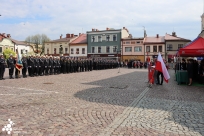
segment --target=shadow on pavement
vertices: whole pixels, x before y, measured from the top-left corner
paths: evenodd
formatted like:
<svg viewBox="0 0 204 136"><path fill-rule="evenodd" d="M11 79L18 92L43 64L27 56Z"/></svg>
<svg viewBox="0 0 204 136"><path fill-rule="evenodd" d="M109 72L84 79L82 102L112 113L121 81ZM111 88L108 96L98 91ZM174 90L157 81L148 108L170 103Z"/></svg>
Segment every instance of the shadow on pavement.
<svg viewBox="0 0 204 136"><path fill-rule="evenodd" d="M174 80L174 76L173 69L169 71L171 78L168 84L164 83L163 86L159 85L155 85L151 88L134 108L134 112L131 112L127 120L134 122L138 126L142 125L144 127L146 123L146 129L157 129L162 126L159 130L167 130L171 133L176 133L180 132L184 134L184 135L188 133L194 135L192 134L204 135L204 91L203 87L198 87L190 86L192 87L184 86L179 86ZM127 107L144 91L147 85L147 72L136 71L131 73L110 78L93 82L87 83L85 84L96 86L96 87L78 92L74 96L80 99L91 102L122 106ZM130 126L133 124L129 124Z"/></svg>

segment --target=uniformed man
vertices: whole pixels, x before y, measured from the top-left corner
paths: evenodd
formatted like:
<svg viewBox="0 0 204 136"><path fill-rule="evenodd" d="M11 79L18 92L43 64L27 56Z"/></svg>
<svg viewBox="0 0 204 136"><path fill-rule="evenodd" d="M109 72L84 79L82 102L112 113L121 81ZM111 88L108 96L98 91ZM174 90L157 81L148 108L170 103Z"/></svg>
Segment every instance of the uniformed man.
<svg viewBox="0 0 204 136"><path fill-rule="evenodd" d="M57 74L60 74L62 72L60 71L61 69L60 57L58 55L57 59L57 63L58 69Z"/></svg>
<svg viewBox="0 0 204 136"><path fill-rule="evenodd" d="M35 76L38 76L39 74L39 68L40 64L39 59L39 55L36 55L35 60L34 58L35 67L35 71L34 69L35 73Z"/></svg>
<svg viewBox="0 0 204 136"><path fill-rule="evenodd" d="M67 73L70 73L70 58L68 58L66 65L66 69Z"/></svg>
<svg viewBox="0 0 204 136"><path fill-rule="evenodd" d="M0 80L6 80L2 77L4 77L5 68L6 66L6 62L3 56L3 54L0 54Z"/></svg>
<svg viewBox="0 0 204 136"><path fill-rule="evenodd" d="M54 75L57 74L58 68L57 61L56 57L52 57L55 59L53 59L53 63Z"/></svg>
<svg viewBox="0 0 204 136"><path fill-rule="evenodd" d="M50 75L48 74L49 72L49 65L50 67L49 62L49 58L46 54L45 62L44 63L45 69L44 73L46 74L44 75Z"/></svg>
<svg viewBox="0 0 204 136"><path fill-rule="evenodd" d="M60 69L62 69L62 73L65 74L67 73L66 68L67 70L67 64L66 66L67 62L67 58L65 56L62 62L61 61L59 62L64 64L62 65L61 63L61 67L62 66L64 67Z"/></svg>
<svg viewBox="0 0 204 136"><path fill-rule="evenodd" d="M53 58L54 57L50 56L49 61L49 68L50 72L49 70L50 73L48 74L52 75L53 73Z"/></svg>
<svg viewBox="0 0 204 136"><path fill-rule="evenodd" d="M34 77L34 69L35 65L33 55L31 55L28 61L28 67L30 70L30 76L33 77Z"/></svg>
<svg viewBox="0 0 204 136"><path fill-rule="evenodd" d="M23 78L26 78L27 77L26 72L27 74L28 62L26 56L27 55L23 55L22 59L23 69L22 67L22 72Z"/></svg>
<svg viewBox="0 0 204 136"><path fill-rule="evenodd" d="M11 54L9 58L7 59L7 63L9 71L9 77L10 79L14 79L13 76L15 65L14 66L15 61L12 54Z"/></svg>
<svg viewBox="0 0 204 136"><path fill-rule="evenodd" d="M42 76L44 75L44 71L45 63L45 57L43 56L42 55L39 59L39 64L40 62L39 69L39 75Z"/></svg>

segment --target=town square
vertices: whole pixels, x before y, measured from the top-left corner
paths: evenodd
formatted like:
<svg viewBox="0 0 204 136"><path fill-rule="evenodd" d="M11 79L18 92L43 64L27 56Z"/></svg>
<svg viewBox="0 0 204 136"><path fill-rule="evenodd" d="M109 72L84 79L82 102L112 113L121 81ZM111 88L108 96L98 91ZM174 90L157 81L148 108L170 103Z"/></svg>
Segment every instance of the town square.
<svg viewBox="0 0 204 136"><path fill-rule="evenodd" d="M0 121L0 136L118 136L204 136L204 0L189 1L183 0L162 1L158 0L151 1L147 0L128 0L124 1L120 0L105 1L99 0L77 0L73 1L69 0L46 0L42 1L36 0L0 0Z"/></svg>
<svg viewBox="0 0 204 136"><path fill-rule="evenodd" d="M169 136L169 135L176 136L181 135L200 136L204 135L204 94L203 87L195 86L190 87L183 85L177 85L174 76L174 70L169 70L171 77L170 81L162 86L155 85L151 88L147 88L147 69L133 69L121 68L119 74L117 69L112 69L97 71L78 73L64 74L39 77L30 77L11 80L1 80L0 92L1 104L0 113L0 123L2 127L8 123L9 118L15 123L12 127L12 136L25 135L42 136L40 135L79 136L99 135L103 136L108 135L114 136L121 135L147 135L156 136L160 135ZM6 132L1 132L0 135L6 135Z"/></svg>

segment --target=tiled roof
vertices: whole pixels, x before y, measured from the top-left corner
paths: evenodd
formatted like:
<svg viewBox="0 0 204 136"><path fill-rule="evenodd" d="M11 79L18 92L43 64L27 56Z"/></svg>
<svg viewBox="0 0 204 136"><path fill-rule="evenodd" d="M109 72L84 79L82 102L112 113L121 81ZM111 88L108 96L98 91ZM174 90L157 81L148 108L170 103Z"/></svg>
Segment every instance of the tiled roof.
<svg viewBox="0 0 204 136"><path fill-rule="evenodd" d="M149 43L164 43L165 41L164 40L165 36L158 36L158 39L155 35L155 37L145 37L144 42L144 44Z"/></svg>
<svg viewBox="0 0 204 136"><path fill-rule="evenodd" d="M55 40L50 41L47 43L54 42L69 42L72 38L76 38L76 36L68 38L63 38Z"/></svg>
<svg viewBox="0 0 204 136"><path fill-rule="evenodd" d="M168 34L165 35L165 40L179 40L177 41L181 40L184 41L182 40L190 41L192 40L182 38Z"/></svg>
<svg viewBox="0 0 204 136"><path fill-rule="evenodd" d="M71 44L80 44L87 43L87 35L85 34L81 34L80 36L70 43Z"/></svg>
<svg viewBox="0 0 204 136"><path fill-rule="evenodd" d="M11 38L8 38L16 44L19 45L28 45L28 44L22 41L18 41Z"/></svg>

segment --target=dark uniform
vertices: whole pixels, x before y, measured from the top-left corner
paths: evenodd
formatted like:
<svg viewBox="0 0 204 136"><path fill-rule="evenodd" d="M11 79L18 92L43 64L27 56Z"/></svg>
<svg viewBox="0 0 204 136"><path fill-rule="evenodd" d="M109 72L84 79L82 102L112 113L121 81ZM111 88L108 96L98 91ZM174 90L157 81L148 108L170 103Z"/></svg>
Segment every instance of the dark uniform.
<svg viewBox="0 0 204 136"><path fill-rule="evenodd" d="M69 73L70 73L70 62L71 62L69 58L66 63L66 72Z"/></svg>
<svg viewBox="0 0 204 136"><path fill-rule="evenodd" d="M34 66L35 68L34 58L31 56L28 60L28 64L29 74L30 72L29 76L33 77L34 75Z"/></svg>
<svg viewBox="0 0 204 136"><path fill-rule="evenodd" d="M39 68L40 64L39 59L37 56L34 60L35 65L34 69L35 73L34 71L36 77L37 75L38 77L39 72Z"/></svg>
<svg viewBox="0 0 204 136"><path fill-rule="evenodd" d="M60 74L61 66L60 59L58 57L57 62L58 74Z"/></svg>
<svg viewBox="0 0 204 136"><path fill-rule="evenodd" d="M45 58L41 57L40 59L39 57L39 64L40 62L39 71L39 75L42 76L44 75L45 62Z"/></svg>
<svg viewBox="0 0 204 136"><path fill-rule="evenodd" d="M27 73L28 64L27 59L28 58L24 57L22 59L23 69L22 67L22 72L23 78L26 78L27 77L26 73Z"/></svg>
<svg viewBox="0 0 204 136"><path fill-rule="evenodd" d="M3 76L4 78L5 67L6 63L4 57L3 59L3 55L0 55L0 80L4 80L4 79Z"/></svg>
<svg viewBox="0 0 204 136"><path fill-rule="evenodd" d="M49 68L50 72L49 70L50 73L48 74L52 75L53 73L53 61L52 57L50 57L49 62Z"/></svg>
<svg viewBox="0 0 204 136"><path fill-rule="evenodd" d="M46 57L44 62L45 70L44 68L45 72L44 70L45 75L48 75L49 71L49 59L50 58Z"/></svg>
<svg viewBox="0 0 204 136"><path fill-rule="evenodd" d="M55 58L54 56L53 63L54 74L57 74L58 72L58 68L56 56Z"/></svg>
<svg viewBox="0 0 204 136"><path fill-rule="evenodd" d="M14 63L15 61L13 57L11 55L11 57L7 59L7 63L9 70L9 78L12 79L13 79L13 75L15 66Z"/></svg>

